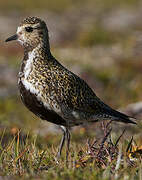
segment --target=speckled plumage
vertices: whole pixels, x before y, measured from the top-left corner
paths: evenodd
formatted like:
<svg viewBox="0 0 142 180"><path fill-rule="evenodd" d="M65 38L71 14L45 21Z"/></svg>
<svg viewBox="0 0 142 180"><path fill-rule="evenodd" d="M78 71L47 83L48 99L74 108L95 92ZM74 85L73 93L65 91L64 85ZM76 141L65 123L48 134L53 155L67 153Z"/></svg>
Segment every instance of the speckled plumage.
<svg viewBox="0 0 142 180"><path fill-rule="evenodd" d="M68 128L69 127L86 123L93 122L101 120L110 119L116 121L120 121L126 123L134 123L131 118L126 115L114 110L107 105L102 102L95 94L92 89L88 86L86 82L60 64L52 55L50 51L49 38L48 34L48 30L45 23L41 19L34 17L28 17L21 22L17 30L17 34L10 39L9 37L6 41L17 39L24 47L24 56L19 74L19 87L22 100L29 110L31 111L42 119L52 122L59 125L62 125Z"/></svg>

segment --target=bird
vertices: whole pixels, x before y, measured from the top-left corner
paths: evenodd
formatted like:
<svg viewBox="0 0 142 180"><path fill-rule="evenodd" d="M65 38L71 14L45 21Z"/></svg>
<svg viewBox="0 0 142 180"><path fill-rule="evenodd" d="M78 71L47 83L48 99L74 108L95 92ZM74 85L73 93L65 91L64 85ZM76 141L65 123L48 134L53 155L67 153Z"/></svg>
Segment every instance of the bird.
<svg viewBox="0 0 142 180"><path fill-rule="evenodd" d="M23 46L24 50L24 55L18 76L18 85L20 93L21 98L25 106L32 112L41 119L55 124L62 128L63 134L58 150L57 157L60 158L65 141L67 142L66 151L67 156L68 156L70 144L70 128L74 126L84 125L90 123L96 122L104 120L109 120L119 122L127 123L136 124L135 118L129 116L115 110L101 100L89 86L85 81L62 65L52 54L50 48L49 36L48 29L45 22L41 19L37 17L27 17L23 20L22 20L17 29L16 34L6 39L5 42L16 40Z"/></svg>

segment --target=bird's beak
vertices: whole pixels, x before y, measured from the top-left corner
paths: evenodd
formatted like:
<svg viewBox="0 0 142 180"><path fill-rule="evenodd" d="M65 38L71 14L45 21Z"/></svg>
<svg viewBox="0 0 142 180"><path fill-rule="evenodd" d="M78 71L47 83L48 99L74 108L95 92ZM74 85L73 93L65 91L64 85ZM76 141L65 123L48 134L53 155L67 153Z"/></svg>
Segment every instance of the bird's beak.
<svg viewBox="0 0 142 180"><path fill-rule="evenodd" d="M16 34L6 39L5 42L12 41L13 40L17 40L18 39L18 35Z"/></svg>

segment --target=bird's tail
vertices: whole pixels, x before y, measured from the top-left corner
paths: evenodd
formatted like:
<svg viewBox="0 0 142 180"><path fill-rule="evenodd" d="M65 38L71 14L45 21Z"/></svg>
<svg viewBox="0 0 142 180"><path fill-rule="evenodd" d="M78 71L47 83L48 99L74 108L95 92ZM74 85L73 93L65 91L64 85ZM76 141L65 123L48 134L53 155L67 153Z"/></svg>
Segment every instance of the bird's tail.
<svg viewBox="0 0 142 180"><path fill-rule="evenodd" d="M137 124L135 121L136 119L127 115L115 110L111 109L112 110L107 110L107 114L111 116L113 121L117 121L125 123Z"/></svg>

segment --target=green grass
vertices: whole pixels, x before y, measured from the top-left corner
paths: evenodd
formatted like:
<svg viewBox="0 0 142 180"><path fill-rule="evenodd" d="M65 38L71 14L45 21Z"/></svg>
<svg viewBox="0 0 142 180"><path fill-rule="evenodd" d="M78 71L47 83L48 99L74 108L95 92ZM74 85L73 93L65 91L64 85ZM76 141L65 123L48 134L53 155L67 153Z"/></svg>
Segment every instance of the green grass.
<svg viewBox="0 0 142 180"><path fill-rule="evenodd" d="M32 132L25 132L15 128L12 129L5 129L1 130L0 149L0 176L11 176L15 179L20 176L20 179L51 179L53 178L58 180L62 179L63 180L70 179L68 180L78 179L82 180L91 179L102 179L107 180L116 178L117 179L125 179L127 175L128 179L139 179L142 172L141 167L141 153L136 153L140 156L135 160L129 160L129 153L125 152L130 144L130 139L124 140L123 136L121 142L120 139L116 145L116 143L119 136L115 139L111 137L111 140L108 132L111 128L107 128L101 132L108 133L108 138L105 133L102 138L95 142L95 139L90 138L89 141L84 140L85 143L75 142L73 137L73 142L71 143L71 147L67 164L65 157L65 148L61 158L58 163L56 161L57 145L48 146L48 144L54 140L58 141L59 139L56 135L52 135L46 143L45 138L38 136ZM123 155L121 161L119 161L120 155ZM38 146L42 143L45 146ZM86 136L85 130L83 136Z"/></svg>

